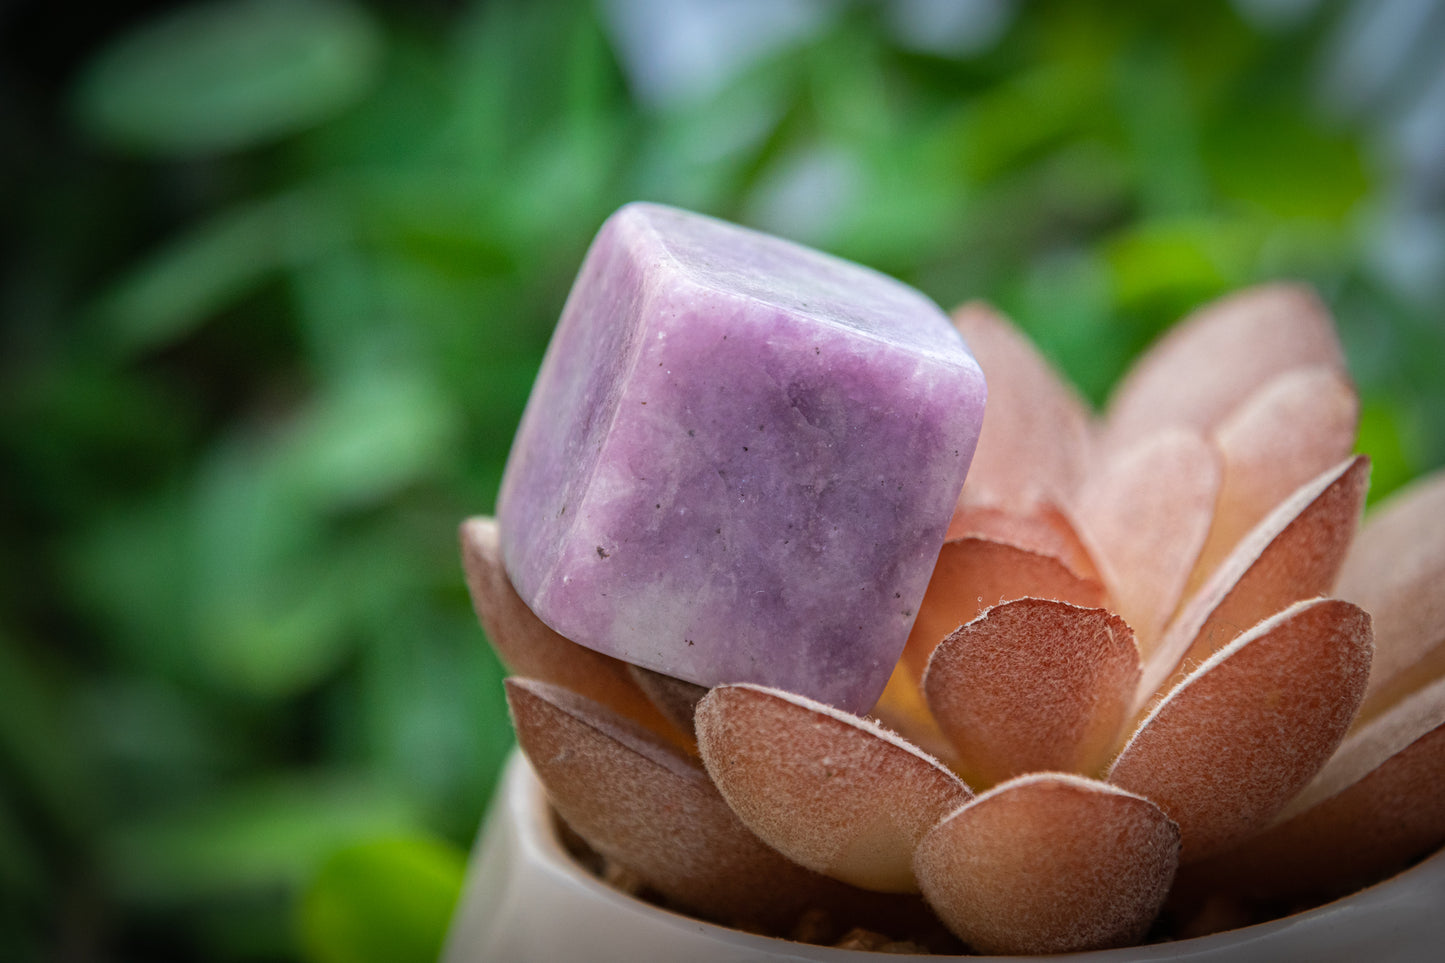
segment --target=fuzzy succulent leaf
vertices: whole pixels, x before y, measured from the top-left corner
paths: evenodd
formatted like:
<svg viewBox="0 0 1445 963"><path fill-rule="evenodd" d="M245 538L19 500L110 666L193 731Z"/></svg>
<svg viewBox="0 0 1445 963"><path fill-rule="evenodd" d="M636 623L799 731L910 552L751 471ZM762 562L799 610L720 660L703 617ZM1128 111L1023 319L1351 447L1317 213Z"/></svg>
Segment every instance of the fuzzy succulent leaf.
<svg viewBox="0 0 1445 963"><path fill-rule="evenodd" d="M1024 776L999 786L954 812L921 841L914 865L925 896L950 928L979 952L1011 954L1069 952L1137 943L1157 914L1175 874L1179 852L1179 828L1152 802L1113 786L1067 774L1047 773Z"/></svg>
<svg viewBox="0 0 1445 963"><path fill-rule="evenodd" d="M1299 603L1255 626L1205 661L1156 706L1110 768L1109 781L1153 800L1181 826L1184 862L1201 859L1226 848L1265 825L1318 772L1339 745L1364 693L1372 647L1369 615L1346 601L1319 599Z"/></svg>
<svg viewBox="0 0 1445 963"><path fill-rule="evenodd" d="M798 695L743 683L716 687L698 706L696 721L700 750L711 777L743 822L767 842L804 866L865 888L889 892L916 892L911 859L918 840L944 815L973 794L951 771L905 740L864 719Z"/></svg>

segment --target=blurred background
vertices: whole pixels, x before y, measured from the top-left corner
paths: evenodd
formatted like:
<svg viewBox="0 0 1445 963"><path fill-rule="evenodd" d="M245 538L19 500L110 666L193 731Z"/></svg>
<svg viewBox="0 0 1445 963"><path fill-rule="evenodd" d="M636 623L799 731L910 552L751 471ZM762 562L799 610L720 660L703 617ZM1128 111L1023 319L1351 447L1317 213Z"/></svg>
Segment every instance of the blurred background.
<svg viewBox="0 0 1445 963"><path fill-rule="evenodd" d="M965 0L561 0L554 2L243 0L62 4L0 4L0 959L419 961L434 958L478 823L510 740L497 666L468 607L455 545L458 521L492 509L500 470L543 348L589 239L611 210L638 197L681 205L792 237L903 277L946 307L980 296L1007 310L1096 404L1140 348L1185 310L1237 286L1279 277L1310 280L1334 310L1364 401L1361 448L1375 456L1373 499L1445 461L1445 0L1203 0L1188 4Z"/></svg>

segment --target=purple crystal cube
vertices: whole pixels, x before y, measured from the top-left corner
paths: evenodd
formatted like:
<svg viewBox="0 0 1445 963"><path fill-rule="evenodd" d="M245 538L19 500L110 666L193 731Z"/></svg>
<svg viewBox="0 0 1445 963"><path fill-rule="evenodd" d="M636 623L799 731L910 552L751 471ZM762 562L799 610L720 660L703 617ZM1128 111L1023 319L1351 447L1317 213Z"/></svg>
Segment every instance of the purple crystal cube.
<svg viewBox="0 0 1445 963"><path fill-rule="evenodd" d="M519 594L540 618L564 636L602 652L703 686L744 680L779 687L861 713L879 697L914 621L977 442L987 392L980 369L943 312L918 292L876 272L769 236L668 207L632 203L609 218L590 247L536 380L503 479L498 508L504 563Z"/></svg>

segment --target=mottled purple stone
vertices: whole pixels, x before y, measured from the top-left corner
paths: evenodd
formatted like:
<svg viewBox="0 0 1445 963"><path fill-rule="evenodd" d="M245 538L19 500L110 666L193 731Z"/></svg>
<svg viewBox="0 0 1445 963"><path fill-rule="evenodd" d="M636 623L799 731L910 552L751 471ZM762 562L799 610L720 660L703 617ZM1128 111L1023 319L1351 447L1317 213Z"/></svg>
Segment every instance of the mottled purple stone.
<svg viewBox="0 0 1445 963"><path fill-rule="evenodd" d="M861 713L879 697L914 621L977 441L985 400L984 376L944 314L917 291L868 269L710 218L647 203L621 208L605 223L586 256L534 386L504 475L498 508L504 563L519 594L542 620L571 640L648 668L703 685L745 680L775 686Z"/></svg>

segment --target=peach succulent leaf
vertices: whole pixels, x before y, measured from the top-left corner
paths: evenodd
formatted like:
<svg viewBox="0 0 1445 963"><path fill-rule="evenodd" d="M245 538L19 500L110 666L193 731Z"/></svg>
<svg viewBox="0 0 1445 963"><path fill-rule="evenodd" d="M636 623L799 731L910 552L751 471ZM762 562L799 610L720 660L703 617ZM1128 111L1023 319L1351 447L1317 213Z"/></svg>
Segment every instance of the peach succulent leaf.
<svg viewBox="0 0 1445 963"><path fill-rule="evenodd" d="M1098 581L1075 573L1059 558L983 536L969 536L945 542L901 658L901 666L915 683L920 680L935 646L945 637L998 602L1027 597L1044 597L1088 607L1096 607L1104 601L1104 589Z"/></svg>
<svg viewBox="0 0 1445 963"><path fill-rule="evenodd" d="M1079 529L1096 560L1113 606L1136 632L1142 652L1150 652L1180 600L1210 528L1221 480L1221 468L1216 450L1195 431L1179 428L1164 428L1111 455L1090 478L1080 493L1077 510Z"/></svg>
<svg viewBox="0 0 1445 963"><path fill-rule="evenodd" d="M1258 389L1216 428L1213 437L1223 460L1223 480L1213 522L1190 587L1197 587L1220 563L1239 541L1297 488L1348 457L1354 449L1360 407L1353 385L1343 373L1329 366L1295 369L1280 375Z"/></svg>
<svg viewBox="0 0 1445 963"><path fill-rule="evenodd" d="M1376 654L1365 702L1356 725L1361 725L1413 691L1445 675L1445 473L1439 473L1395 493L1368 516L1345 561L1336 589L1338 595L1357 603L1372 613L1375 623Z"/></svg>
<svg viewBox="0 0 1445 963"><path fill-rule="evenodd" d="M1110 768L1108 781L1153 800L1181 826L1184 863L1201 859L1222 851L1262 827L1311 780L1338 747L1363 697L1372 649L1369 614L1341 600L1315 599L1295 604L1260 623L1211 656L1161 701L1138 729Z"/></svg>
<svg viewBox="0 0 1445 963"><path fill-rule="evenodd" d="M1099 573L1074 524L1066 513L1051 501L1039 499L1022 508L1007 509L994 506L969 503L961 505L955 511L946 534L946 541L975 537L1006 544L1058 560L1071 573L1082 580L1099 582Z"/></svg>
<svg viewBox="0 0 1445 963"><path fill-rule="evenodd" d="M1255 898L1332 898L1383 877L1445 842L1445 678L1417 692L1349 735L1329 763L1264 832L1203 864L1191 873L1191 887L1221 888Z"/></svg>
<svg viewBox="0 0 1445 963"><path fill-rule="evenodd" d="M1166 425L1187 426L1207 434L1223 422L1242 399L1283 372L1320 365L1344 373L1346 365L1327 309L1309 288L1292 284L1272 284L1248 289L1204 306L1176 325L1132 366L1113 394L1107 409L1103 443L1108 449L1128 444Z"/></svg>
<svg viewBox="0 0 1445 963"><path fill-rule="evenodd" d="M956 753L955 767L972 786L989 786L1029 772L1064 771L1100 775L1114 753L1138 682L1139 660L1132 633L1123 620L1103 609L1080 607L1057 601L1027 598L999 604L952 634L934 651L923 680L923 689L932 712Z"/></svg>
<svg viewBox="0 0 1445 963"><path fill-rule="evenodd" d="M803 869L763 843L737 819L696 760L654 734L593 701L561 687L535 680L510 678L505 685L518 740L560 817L598 852L636 874L669 901L692 912L730 924L787 929L803 910L836 902L846 887Z"/></svg>
<svg viewBox="0 0 1445 963"><path fill-rule="evenodd" d="M586 695L617 712L684 745L689 738L663 716L634 680L627 664L566 639L544 624L522 601L509 580L502 561L497 521L489 517L475 517L463 522L460 531L461 549L468 587L477 616L501 661L511 673L550 682Z"/></svg>
<svg viewBox="0 0 1445 963"><path fill-rule="evenodd" d="M913 864L925 898L949 927L976 950L987 954L1062 953L1138 943L1159 911L1175 873L1179 854L1179 828L1151 801L1106 784L1073 775L1042 773L1023 776L992 789L950 814L921 840Z"/></svg>
<svg viewBox="0 0 1445 963"><path fill-rule="evenodd" d="M957 753L952 743L944 733L928 704L919 683L905 664L900 661L895 667L882 695L868 715L885 729L904 734L911 743L957 772L959 768Z"/></svg>
<svg viewBox="0 0 1445 963"><path fill-rule="evenodd" d="M1194 597L1185 603L1152 653L1147 654L1136 704L1145 706L1160 693L1176 686L1194 666L1207 659L1252 626L1293 603L1327 593L1336 580L1362 511L1368 481L1369 459L1359 455L1327 470L1298 489L1245 537Z"/></svg>
<svg viewBox="0 0 1445 963"><path fill-rule="evenodd" d="M641 691L670 723L695 741L693 717L697 703L709 690L705 687L630 663L626 667L628 673Z"/></svg>
<svg viewBox="0 0 1445 963"><path fill-rule="evenodd" d="M973 795L952 772L908 742L868 721L795 694L748 683L715 687L697 706L696 721L699 747L708 772L730 806L759 837L801 865L864 888L888 892L917 892L911 860L917 841L945 814Z"/></svg>
<svg viewBox="0 0 1445 963"><path fill-rule="evenodd" d="M989 395L979 440L961 499L961 504L984 504L1020 511L1039 499L1067 506L1089 461L1089 412L1084 402L1013 325L984 303L972 302L954 312L953 321L987 375Z"/></svg>

